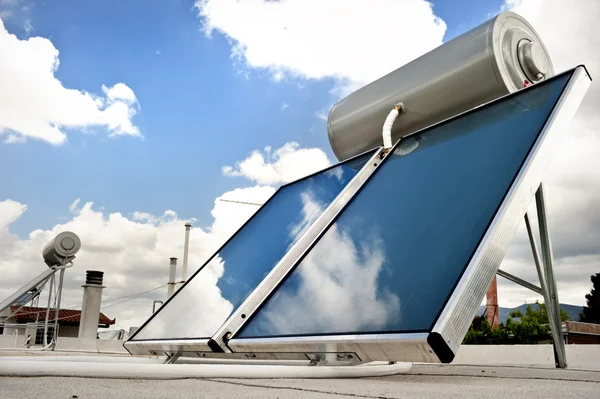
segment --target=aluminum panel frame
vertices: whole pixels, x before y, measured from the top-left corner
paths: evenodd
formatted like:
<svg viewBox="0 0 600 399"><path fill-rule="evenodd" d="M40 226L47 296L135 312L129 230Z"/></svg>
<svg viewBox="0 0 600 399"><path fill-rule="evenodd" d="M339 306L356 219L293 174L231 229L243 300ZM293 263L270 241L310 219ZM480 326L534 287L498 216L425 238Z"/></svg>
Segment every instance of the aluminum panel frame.
<svg viewBox="0 0 600 399"><path fill-rule="evenodd" d="M156 340L134 341L126 341L123 345L128 352L132 355L161 355L165 353L201 352L211 352L212 350L208 344L209 338L194 340L195 339L186 340Z"/></svg>
<svg viewBox="0 0 600 399"><path fill-rule="evenodd" d="M359 362L382 361L396 361L434 363L441 363L439 359L427 341L428 333L408 333L404 334L370 334L297 337L233 339L227 344L236 353L246 353L257 355L264 353L280 354L291 353L303 353L308 356L313 355L339 354L343 358L347 359L348 354L356 354Z"/></svg>
<svg viewBox="0 0 600 399"><path fill-rule="evenodd" d="M296 242L271 271L213 336L210 343L219 347L226 353L232 352L227 344L228 338L234 336L259 308L262 304L287 276L299 261L312 247L315 242L319 240L323 233L337 216L360 190L381 163L383 151L381 146L346 186Z"/></svg>
<svg viewBox="0 0 600 399"><path fill-rule="evenodd" d="M541 131L539 136L477 249L433 328L428 340L443 362L450 362L456 354L474 316L506 253L507 248L524 216L540 185L543 175L560 144L561 135L568 127L582 101L591 81L587 70L581 65L574 69L573 74Z"/></svg>

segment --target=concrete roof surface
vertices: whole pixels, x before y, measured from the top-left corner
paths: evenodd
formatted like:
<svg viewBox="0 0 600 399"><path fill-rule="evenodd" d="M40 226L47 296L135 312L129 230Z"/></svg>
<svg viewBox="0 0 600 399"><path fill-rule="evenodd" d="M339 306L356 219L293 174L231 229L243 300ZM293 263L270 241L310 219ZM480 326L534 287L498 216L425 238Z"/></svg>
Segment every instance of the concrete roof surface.
<svg viewBox="0 0 600 399"><path fill-rule="evenodd" d="M318 380L286 379L215 379L155 380L140 380L62 377L0 377L0 385L3 399L36 397L43 393L43 398L118 398L122 399L133 398L314 398L427 398L435 397L446 398L528 398L600 398L600 371L566 370L529 367L432 365L414 365L410 373L387 377L351 379L324 379Z"/></svg>

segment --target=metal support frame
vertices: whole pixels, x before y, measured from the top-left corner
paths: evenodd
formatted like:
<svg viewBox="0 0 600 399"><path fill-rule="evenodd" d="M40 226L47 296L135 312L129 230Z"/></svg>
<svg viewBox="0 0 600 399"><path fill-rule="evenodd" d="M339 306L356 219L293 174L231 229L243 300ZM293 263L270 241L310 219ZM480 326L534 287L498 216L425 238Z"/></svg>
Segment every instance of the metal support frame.
<svg viewBox="0 0 600 399"><path fill-rule="evenodd" d="M28 283L23 286L12 295L0 304L0 311L7 309L11 306L23 295L33 289L41 292L45 285L49 282L48 293L48 299L45 319L44 321L43 348L55 350L58 333L58 325L60 305L61 303L65 269L71 267L73 257L61 261L62 265L50 267ZM52 300L53 296L55 301L54 312L54 320L50 320L50 310L52 307ZM48 329L51 324L53 325L52 338L48 343ZM15 312L16 314L25 304L21 304ZM58 283L56 280L56 274L58 271Z"/></svg>
<svg viewBox="0 0 600 399"><path fill-rule="evenodd" d="M552 250L549 229L548 231L546 208L544 196L543 185L540 184L535 194L541 248L542 257L540 257L528 214L525 213L524 218L531 248L541 288L518 277L499 269L497 274L530 290L543 295L549 320L553 342L555 361L556 368L567 368L565 345L562 335L562 326L560 314L560 306L558 296L557 284L554 275Z"/></svg>

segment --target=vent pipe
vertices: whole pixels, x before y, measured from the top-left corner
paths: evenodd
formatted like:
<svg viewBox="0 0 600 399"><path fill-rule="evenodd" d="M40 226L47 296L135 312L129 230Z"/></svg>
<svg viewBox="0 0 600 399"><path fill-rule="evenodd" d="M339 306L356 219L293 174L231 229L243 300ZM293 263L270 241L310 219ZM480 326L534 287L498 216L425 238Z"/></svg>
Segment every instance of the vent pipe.
<svg viewBox="0 0 600 399"><path fill-rule="evenodd" d="M183 258L182 279L182 283L186 281L187 277L188 254L189 250L189 239L191 224L186 222L185 227L185 234L184 251Z"/></svg>
<svg viewBox="0 0 600 399"><path fill-rule="evenodd" d="M169 298L173 295L175 287L176 282L175 281L176 277L177 259L176 257L171 257L170 260L169 278L168 287L168 298Z"/></svg>
<svg viewBox="0 0 600 399"><path fill-rule="evenodd" d="M96 339L100 315L100 310L102 299L103 282L103 271L98 271L90 270L86 272L86 283L83 285L84 291L78 337L85 339Z"/></svg>

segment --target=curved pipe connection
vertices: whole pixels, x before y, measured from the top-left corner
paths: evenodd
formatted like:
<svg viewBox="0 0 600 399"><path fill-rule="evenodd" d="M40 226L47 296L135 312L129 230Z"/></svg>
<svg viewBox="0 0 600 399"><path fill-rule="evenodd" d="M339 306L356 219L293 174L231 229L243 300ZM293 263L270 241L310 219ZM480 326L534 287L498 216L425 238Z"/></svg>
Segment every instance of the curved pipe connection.
<svg viewBox="0 0 600 399"><path fill-rule="evenodd" d="M382 131L383 143L384 147L384 151L389 151L393 145L392 140L392 128L395 121L397 117L405 112L405 108L403 102L398 102L388 115L384 123Z"/></svg>
<svg viewBox="0 0 600 399"><path fill-rule="evenodd" d="M58 376L100 378L141 379L170 379L193 378L245 378L249 379L282 378L349 378L386 376L409 372L412 363L401 363L381 365L335 366L292 366L270 365L214 364L156 364L140 363L133 367L128 363L123 363L116 359L114 363L94 362L86 362L85 366L76 361L38 361L33 359L26 361L0 360L0 376Z"/></svg>

